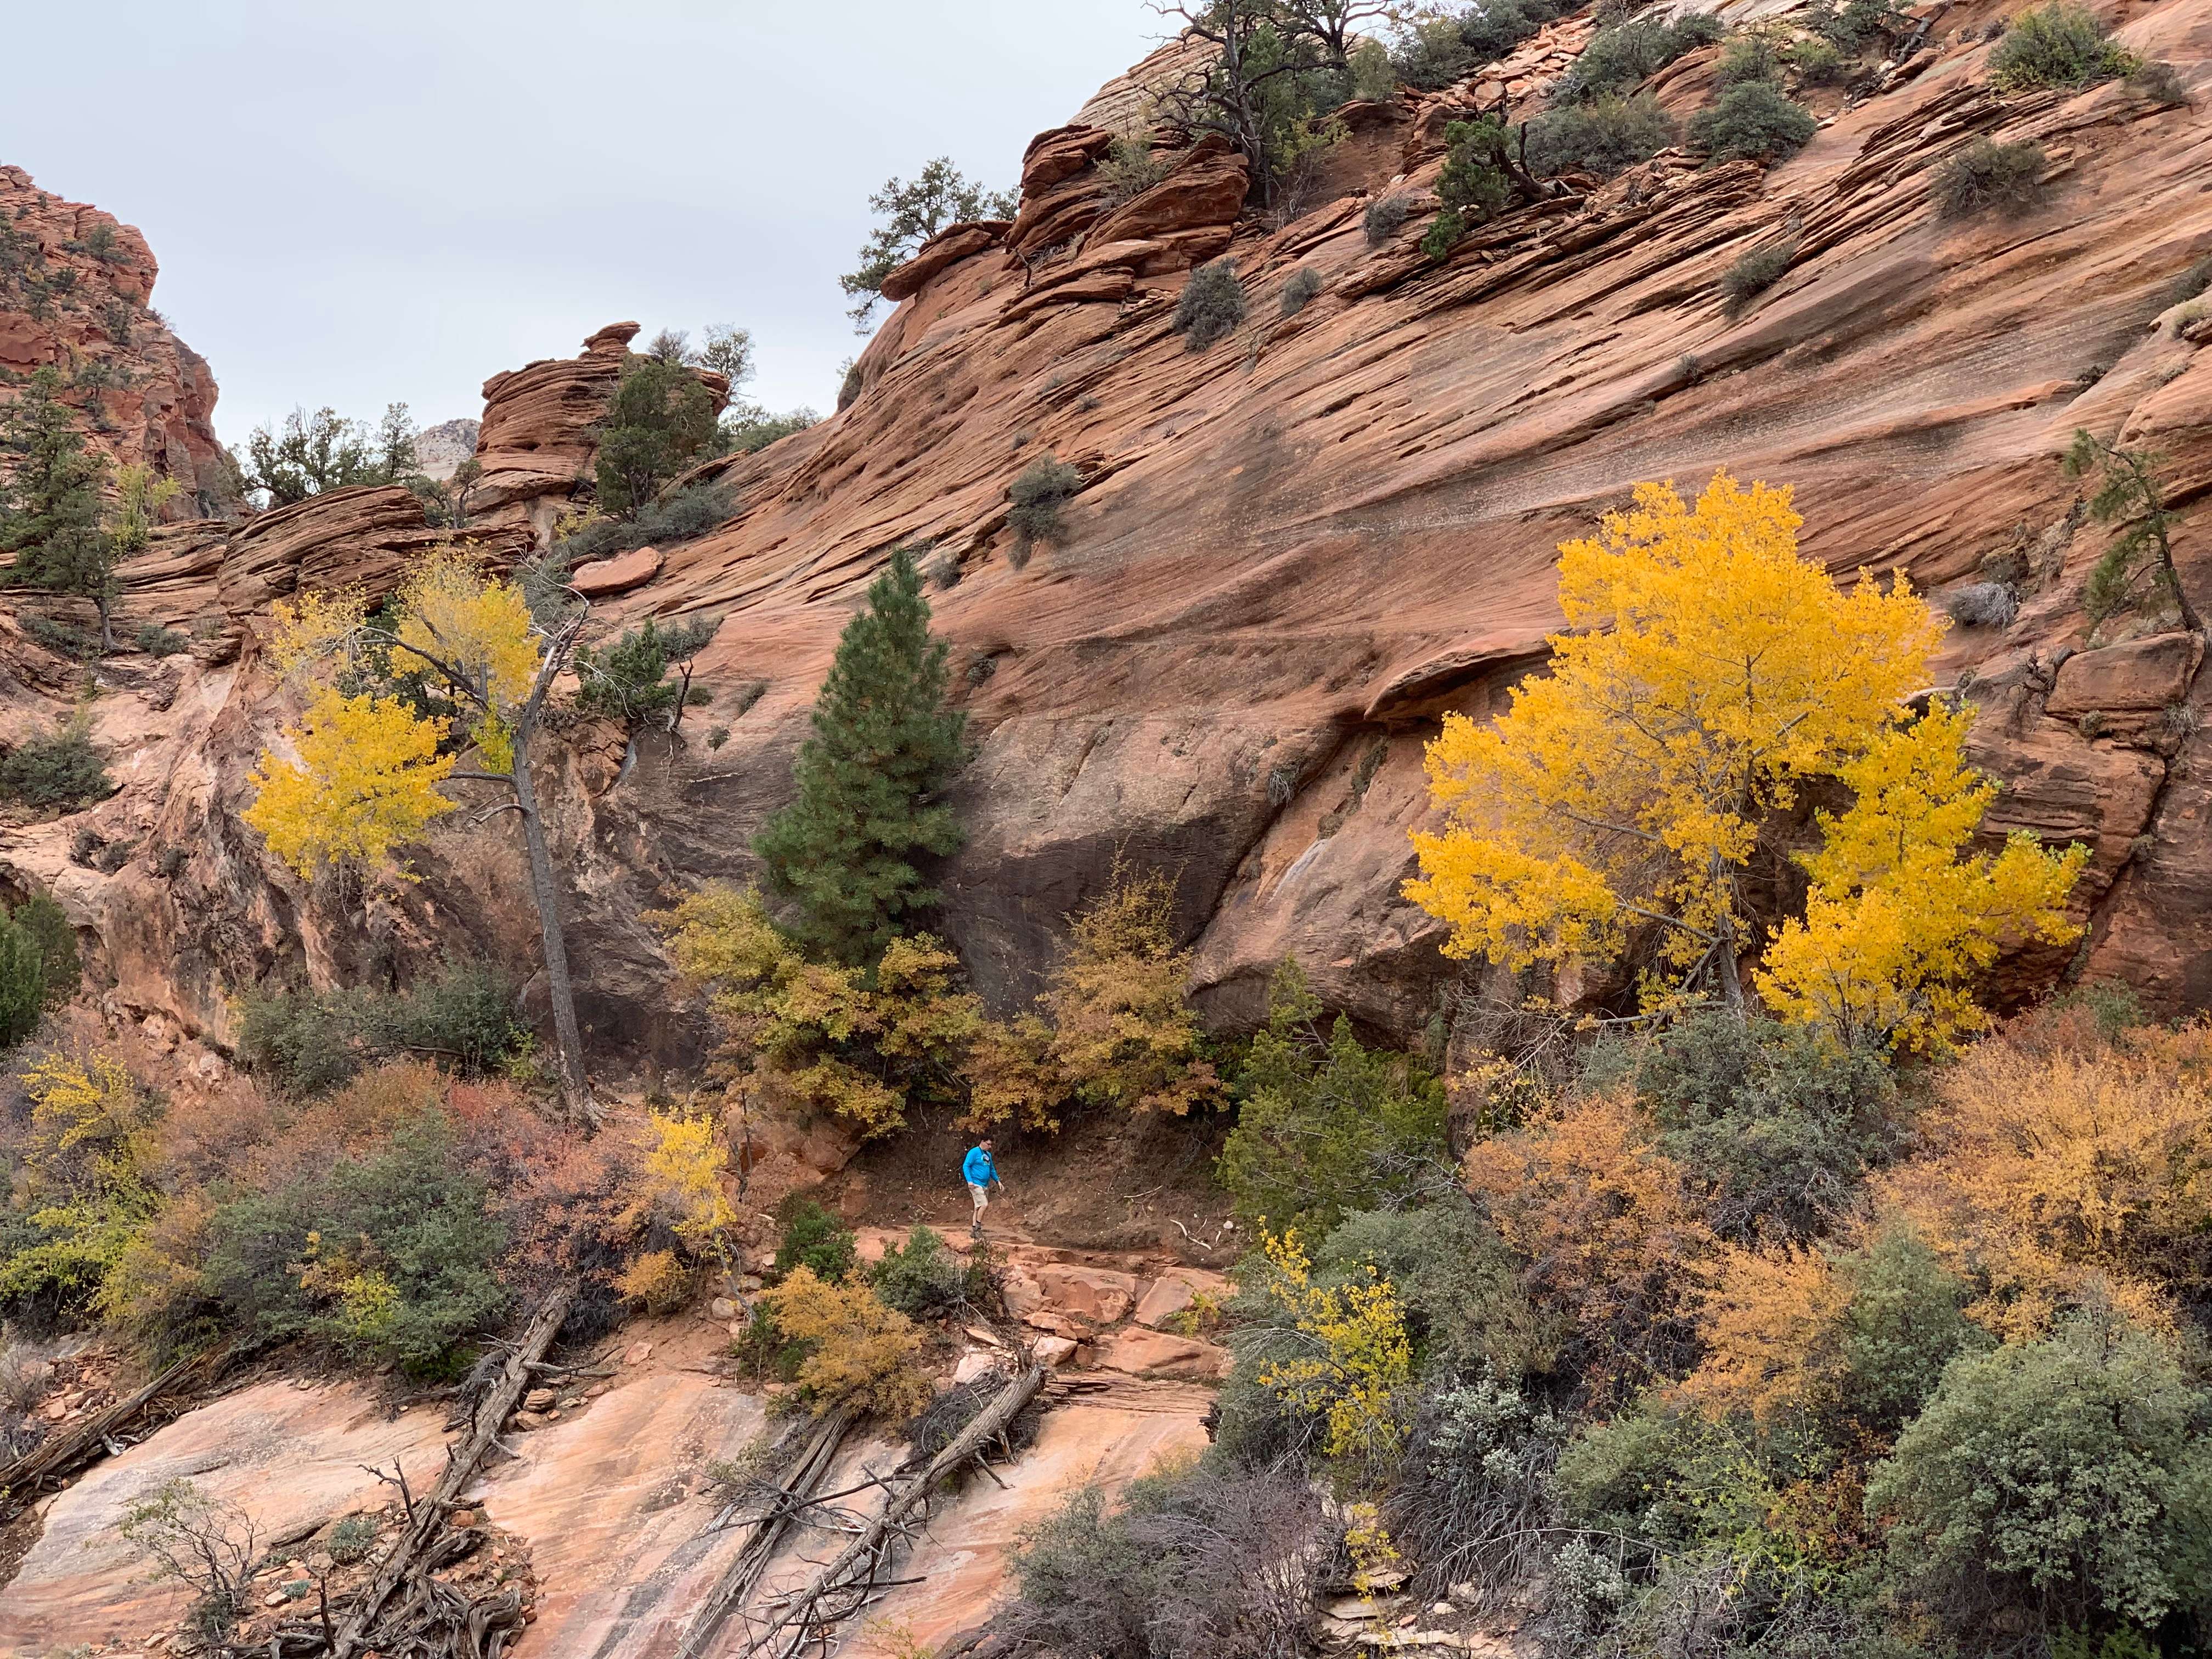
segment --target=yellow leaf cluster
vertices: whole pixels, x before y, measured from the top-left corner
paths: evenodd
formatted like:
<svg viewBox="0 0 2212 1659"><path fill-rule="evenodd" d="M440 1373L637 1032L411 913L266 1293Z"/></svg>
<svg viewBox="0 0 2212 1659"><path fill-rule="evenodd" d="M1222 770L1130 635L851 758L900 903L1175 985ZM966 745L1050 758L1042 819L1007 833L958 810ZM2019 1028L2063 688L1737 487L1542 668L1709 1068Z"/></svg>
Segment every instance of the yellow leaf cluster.
<svg viewBox="0 0 2212 1659"><path fill-rule="evenodd" d="M1722 472L1692 508L1668 485L1639 485L1632 511L1607 514L1596 538L1562 544L1559 599L1571 631L1553 636L1551 670L1515 688L1510 711L1486 727L1452 715L1427 753L1432 800L1448 818L1444 833L1413 836L1423 870L1407 896L1452 926L1447 951L1514 965L1616 957L1634 920L1659 919L1669 927L1662 959L1677 970L1695 967L1734 934L1735 872L1751 856L1763 818L1792 805L1803 781L1832 773L1897 717L1907 696L1923 684L1939 623L1900 580L1885 592L1867 577L1846 592L1797 554L1789 491L1756 483L1743 490Z"/></svg>
<svg viewBox="0 0 2212 1659"><path fill-rule="evenodd" d="M642 1307L649 1315L664 1316L679 1310L690 1291L690 1279L672 1250L664 1249L643 1253L631 1260L614 1281L618 1294Z"/></svg>
<svg viewBox="0 0 2212 1659"><path fill-rule="evenodd" d="M400 618L395 632L401 646L465 683L477 702L491 714L520 705L530 696L540 665L542 647L520 585L488 578L478 561L461 550L444 546L434 551L410 575L398 592Z"/></svg>
<svg viewBox="0 0 2212 1659"><path fill-rule="evenodd" d="M799 1369L798 1382L818 1415L841 1404L896 1421L912 1417L929 1402L931 1383L918 1363L923 1348L923 1334L904 1315L887 1305L865 1281L856 1277L837 1284L824 1282L809 1267L800 1266L761 1297L783 1337L811 1346Z"/></svg>
<svg viewBox="0 0 2212 1659"><path fill-rule="evenodd" d="M1181 1116L1219 1097L1219 1085L1211 1064L1199 1057L1201 1028L1184 997L1189 977L1189 953L1176 949L1173 927L1173 883L1162 871L1134 874L1117 858L1104 896L1072 920L1071 945L1054 970L1040 1006L1053 1031L1048 1054L1066 1091L1092 1103Z"/></svg>
<svg viewBox="0 0 2212 1659"><path fill-rule="evenodd" d="M335 590L307 592L272 605L268 650L280 672L289 674L305 668L325 670L337 659L350 656L366 621L368 608L365 592L356 585Z"/></svg>
<svg viewBox="0 0 2212 1659"><path fill-rule="evenodd" d="M1885 731L1838 772L1855 799L1842 814L1819 813L1824 844L1799 860L1813 879L1805 916L1785 921L1773 937L1757 980L1763 998L1784 1019L1826 1024L1847 1037L1893 1038L1916 1048L1938 1048L1988 1022L1961 982L1990 966L2006 942L2066 943L2081 931L2064 914L2064 903L2089 854L2084 846L2046 853L2030 834L2014 833L2000 854L1964 856L1996 788L1964 759L1972 711L1939 706L1910 725Z"/></svg>
<svg viewBox="0 0 2212 1659"><path fill-rule="evenodd" d="M346 695L332 685L318 688L300 726L285 732L296 759L265 750L252 779L258 797L242 815L286 864L305 877L322 864L346 859L382 863L396 846L416 838L428 824L455 806L437 790L453 766L453 757L438 754L445 723L421 718L397 697Z"/></svg>
<svg viewBox="0 0 2212 1659"><path fill-rule="evenodd" d="M2008 1339L2039 1334L2058 1310L2095 1293L2152 1328L2172 1327L2172 1294L2197 1301L2212 1282L2212 1027L2200 1022L2180 1031L2134 1033L2126 1045L2064 1046L2045 1050L2001 1037L1975 1044L1942 1075L1936 1099L1917 1124L1925 1151L1874 1181L1876 1205L1909 1218L1933 1249L1984 1292L1967 1316Z"/></svg>
<svg viewBox="0 0 2212 1659"><path fill-rule="evenodd" d="M1368 1267L1366 1281L1322 1286L1314 1284L1310 1262L1293 1229L1275 1236L1262 1228L1263 1291L1310 1342L1310 1354L1267 1364L1257 1379L1297 1412L1325 1417L1324 1451L1330 1456L1385 1460L1400 1450L1404 1442L1403 1395L1412 1382L1412 1346L1395 1285Z"/></svg>
<svg viewBox="0 0 2212 1659"><path fill-rule="evenodd" d="M1851 1298L1851 1286L1820 1249L1785 1245L1723 1248L1708 1271L1698 1327L1705 1358L1682 1387L1686 1397L1715 1418L1741 1410L1763 1423L1785 1410L1811 1405L1832 1385L1843 1370L1837 1337Z"/></svg>
<svg viewBox="0 0 2212 1659"><path fill-rule="evenodd" d="M805 1112L834 1112L872 1136L890 1133L903 1125L908 1093L922 1079L957 1073L970 1043L985 1024L980 1000L959 988L957 957L926 933L893 940L872 974L842 964L811 963L769 921L757 890L716 884L704 887L657 919L667 931L672 954L685 977L716 986L711 1006L726 1038L726 1053L775 1100Z"/></svg>
<svg viewBox="0 0 2212 1659"><path fill-rule="evenodd" d="M722 1187L727 1160L711 1118L653 1112L649 1116L644 1171L649 1201L684 1241L696 1249L720 1251L738 1218Z"/></svg>

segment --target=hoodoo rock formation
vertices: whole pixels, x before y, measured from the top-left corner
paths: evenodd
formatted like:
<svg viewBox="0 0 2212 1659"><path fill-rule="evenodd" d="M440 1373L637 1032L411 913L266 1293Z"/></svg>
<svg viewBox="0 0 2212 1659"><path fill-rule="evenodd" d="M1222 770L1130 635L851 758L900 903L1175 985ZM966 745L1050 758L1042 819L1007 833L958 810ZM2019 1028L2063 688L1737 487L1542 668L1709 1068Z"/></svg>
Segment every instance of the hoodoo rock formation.
<svg viewBox="0 0 2212 1659"><path fill-rule="evenodd" d="M1224 1022L1249 1019L1276 962L1295 953L1330 1003L1401 1036L1427 1025L1462 980L1431 921L1398 896L1425 801L1421 749L1445 710L1492 711L1555 629L1553 550L1647 478L1698 488L1717 469L1795 486L1808 550L1838 572L1899 573L1940 601L1967 584L2002 584L2011 619L1953 628L1941 671L1979 709L1974 752L2005 788L1989 824L2094 848L2080 898L2094 926L2076 960L2015 963L2021 990L2068 971L2126 979L2160 1009L2212 1001L2212 698L2198 643L2144 609L2091 623L2081 585L2107 543L2058 459L2075 428L2163 451L2184 579L2200 613L2212 606L2212 354L2177 283L2212 251L2212 122L2126 83L2005 95L1989 86L1986 1L1942 11L1913 54L1822 98L1814 141L1771 171L1675 152L1479 228L1439 263L1420 252L1447 118L1498 97L1539 97L1590 27L1570 18L1462 88L1365 110L1312 195L1279 223L1245 208L1242 158L1200 142L1147 191L1118 203L1099 168L1112 132L1090 122L1043 134L1027 155L1018 216L946 231L886 287L899 302L859 362L858 394L836 418L692 476L728 491L727 520L606 583L598 626L674 615L720 620L695 678L714 698L671 740L576 720L550 769L586 1020L605 1054L681 1060L697 1041L644 913L691 881L750 875L750 833L779 802L837 633L894 546L927 547L976 752L957 789L969 845L943 869L944 927L994 1000L1021 1000L1117 854L1174 872L1203 1006ZM341 576L380 581L426 534L393 491L340 492L227 531L174 531L126 574L124 608L204 629L191 656L102 664L95 726L125 788L85 815L0 830L0 860L60 892L82 929L112 1010L226 1046L234 993L269 978L398 972L442 945L534 961L507 831L440 830L414 861L422 880L342 892L283 872L236 817L278 702L255 639L268 599ZM544 532L588 472L592 433L635 328L488 382L475 511L502 553ZM2026 217L1941 218L1929 196L1934 170L1982 136L2045 145L2049 200ZM2212 87L2212 0L2107 9L2123 45ZM1006 518L1011 481L1047 453L1080 472L1060 540L1018 567ZM5 738L67 711L71 674L6 623ZM1249 308L1234 337L1194 352L1172 325L1189 268L1232 258ZM1790 247L1787 273L1747 306L1731 307L1718 279L1747 251ZM1711 48L1678 61L1651 88L1679 116L1710 94ZM1413 216L1377 246L1362 233L1365 205L1382 191L1405 191ZM1298 270L1321 283L1303 307L1280 302Z"/></svg>

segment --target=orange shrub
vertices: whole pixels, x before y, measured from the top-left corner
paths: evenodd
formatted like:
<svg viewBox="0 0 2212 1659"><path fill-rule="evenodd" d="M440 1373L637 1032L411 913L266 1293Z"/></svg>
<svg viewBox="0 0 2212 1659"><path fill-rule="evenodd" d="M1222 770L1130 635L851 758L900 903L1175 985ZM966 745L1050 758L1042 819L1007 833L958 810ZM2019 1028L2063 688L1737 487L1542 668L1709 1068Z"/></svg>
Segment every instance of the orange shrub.
<svg viewBox="0 0 2212 1659"><path fill-rule="evenodd" d="M1593 1377L1603 1391L1624 1391L1666 1370L1686 1345L1686 1318L1696 1268L1715 1249L1715 1238L1700 1214L1687 1171L1656 1150L1655 1133L1628 1096L1607 1092L1547 1109L1524 1128L1480 1141L1466 1155L1465 1175L1470 1190L1486 1205L1505 1240L1528 1258L1528 1291L1540 1304L1567 1315L1578 1328Z"/></svg>

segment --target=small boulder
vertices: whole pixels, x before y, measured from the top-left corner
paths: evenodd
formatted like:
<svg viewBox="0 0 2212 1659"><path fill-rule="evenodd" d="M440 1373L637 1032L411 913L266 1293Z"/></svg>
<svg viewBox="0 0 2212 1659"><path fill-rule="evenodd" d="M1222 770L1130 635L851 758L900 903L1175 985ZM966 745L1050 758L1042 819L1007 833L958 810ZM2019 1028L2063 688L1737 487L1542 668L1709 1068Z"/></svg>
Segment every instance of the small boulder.
<svg viewBox="0 0 2212 1659"><path fill-rule="evenodd" d="M1039 1267L1036 1277L1046 1300L1056 1310L1099 1326L1115 1323L1127 1316L1133 1302L1138 1283L1134 1277L1124 1273L1077 1265L1054 1263Z"/></svg>
<svg viewBox="0 0 2212 1659"><path fill-rule="evenodd" d="M963 1355L955 1370L952 1380L955 1386L971 1382L992 1370L999 1363L997 1355L983 1351L971 1351Z"/></svg>
<svg viewBox="0 0 2212 1659"><path fill-rule="evenodd" d="M1207 1342L1139 1328L1124 1330L1114 1339L1099 1363L1105 1368L1136 1375L1152 1375L1193 1381L1216 1382L1226 1376L1231 1364L1228 1352Z"/></svg>
<svg viewBox="0 0 2212 1659"><path fill-rule="evenodd" d="M1032 1353L1036 1363L1049 1370L1059 1369L1073 1358L1079 1346L1075 1341L1061 1336L1042 1336L1033 1344Z"/></svg>
<svg viewBox="0 0 2212 1659"><path fill-rule="evenodd" d="M709 1304L709 1317L717 1322L726 1322L738 1317L738 1305L728 1297L716 1297Z"/></svg>
<svg viewBox="0 0 2212 1659"><path fill-rule="evenodd" d="M623 593L646 584L659 574L664 562L663 556L656 550L647 546L583 565L570 573L568 585L586 599L599 599Z"/></svg>
<svg viewBox="0 0 2212 1659"><path fill-rule="evenodd" d="M545 1387L529 1390L525 1395L522 1403L524 1409L541 1413L555 1405L557 1397L555 1390Z"/></svg>

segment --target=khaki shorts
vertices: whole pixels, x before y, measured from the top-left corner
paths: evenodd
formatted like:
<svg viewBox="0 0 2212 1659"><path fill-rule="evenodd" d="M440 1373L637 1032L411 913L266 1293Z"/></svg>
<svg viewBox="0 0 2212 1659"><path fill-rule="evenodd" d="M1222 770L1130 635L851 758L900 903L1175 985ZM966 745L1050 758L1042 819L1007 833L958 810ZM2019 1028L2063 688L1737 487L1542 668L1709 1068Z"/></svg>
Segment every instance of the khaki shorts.
<svg viewBox="0 0 2212 1659"><path fill-rule="evenodd" d="M983 1185L970 1182L967 1183L973 1202L975 1212L980 1214L987 1206L988 1200L988 1188Z"/></svg>

